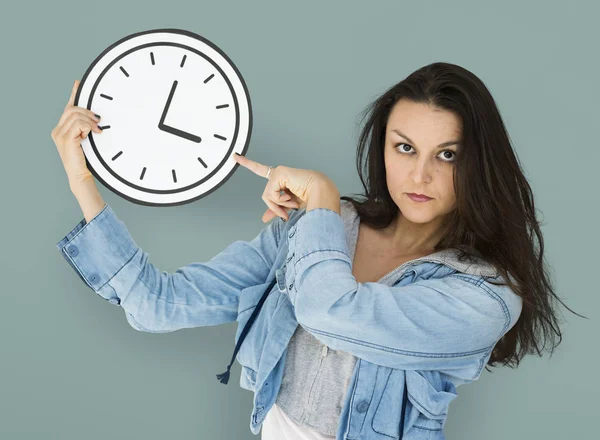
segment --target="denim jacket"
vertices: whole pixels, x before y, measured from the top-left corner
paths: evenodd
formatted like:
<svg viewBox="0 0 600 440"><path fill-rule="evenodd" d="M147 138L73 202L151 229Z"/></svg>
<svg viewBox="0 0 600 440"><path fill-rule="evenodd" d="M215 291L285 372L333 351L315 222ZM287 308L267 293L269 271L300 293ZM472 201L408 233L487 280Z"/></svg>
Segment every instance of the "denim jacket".
<svg viewBox="0 0 600 440"><path fill-rule="evenodd" d="M123 308L128 323L136 330L153 333L171 332L181 329L238 321L235 343L265 289L277 280L235 357L242 366L240 386L255 393L249 427L253 434L258 434L266 414L276 399L283 373L288 343L298 324L332 349L349 352L358 358L346 393L336 440L445 439L443 431L449 404L457 396L456 387L478 379L497 341L516 323L522 308L521 298L506 286L497 286L488 281L503 281L491 265L459 262L454 252L447 250L406 262L385 276L387 283L358 283L353 275L343 218L336 212L326 208L292 211L286 223L278 217L270 223L251 241L236 240L207 262L195 262L168 273L160 270L147 260L149 255L136 244L124 223L119 220L108 204L87 224L84 218L56 246L85 284L110 303ZM341 199L342 215L353 215L351 203ZM402 436L399 429L402 412L405 418Z"/></svg>

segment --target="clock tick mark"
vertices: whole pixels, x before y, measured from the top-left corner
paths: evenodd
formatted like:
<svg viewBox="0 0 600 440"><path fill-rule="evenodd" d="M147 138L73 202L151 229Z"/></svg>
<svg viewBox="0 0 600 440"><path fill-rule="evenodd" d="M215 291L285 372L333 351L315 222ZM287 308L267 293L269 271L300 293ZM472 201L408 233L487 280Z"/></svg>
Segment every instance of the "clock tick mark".
<svg viewBox="0 0 600 440"><path fill-rule="evenodd" d="M112 161L113 161L119 157L123 152L124 151L119 151L116 155L112 157Z"/></svg>
<svg viewBox="0 0 600 440"><path fill-rule="evenodd" d="M207 164L199 157L197 158L200 163L205 167L203 168L208 168Z"/></svg>
<svg viewBox="0 0 600 440"><path fill-rule="evenodd" d="M184 55L181 62L180 67L183 67L185 63L187 56L188 55Z"/></svg>
<svg viewBox="0 0 600 440"><path fill-rule="evenodd" d="M98 126L101 130L105 130L111 128L111 126L109 125L105 125L107 126Z"/></svg>
<svg viewBox="0 0 600 440"><path fill-rule="evenodd" d="M229 107L229 104L225 104L217 106L216 105L216 109L226 108Z"/></svg>
<svg viewBox="0 0 600 440"><path fill-rule="evenodd" d="M113 100L113 97L103 94L100 94L100 97L110 100Z"/></svg>
<svg viewBox="0 0 600 440"><path fill-rule="evenodd" d="M153 52L150 53L150 54L152 65L155 65L155 61Z"/></svg>
<svg viewBox="0 0 600 440"><path fill-rule="evenodd" d="M222 140L226 140L226 138L217 134L214 134L214 137Z"/></svg>
<svg viewBox="0 0 600 440"><path fill-rule="evenodd" d="M172 173L174 183L177 183L177 179L175 170L173 168Z"/></svg>
<svg viewBox="0 0 600 440"><path fill-rule="evenodd" d="M121 66L120 65L120 70L127 76L125 77L129 77L129 75L127 71Z"/></svg>
<svg viewBox="0 0 600 440"><path fill-rule="evenodd" d="M204 83L206 83L211 80L214 76L214 74L212 74L204 80Z"/></svg>
<svg viewBox="0 0 600 440"><path fill-rule="evenodd" d="M140 180L143 180L146 170L146 167L144 167L140 176Z"/></svg>

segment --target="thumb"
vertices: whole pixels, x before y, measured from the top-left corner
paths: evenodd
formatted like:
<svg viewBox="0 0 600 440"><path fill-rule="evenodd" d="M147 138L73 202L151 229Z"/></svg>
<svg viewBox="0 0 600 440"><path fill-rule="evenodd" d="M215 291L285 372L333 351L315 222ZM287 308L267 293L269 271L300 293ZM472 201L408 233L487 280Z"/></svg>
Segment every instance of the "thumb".
<svg viewBox="0 0 600 440"><path fill-rule="evenodd" d="M264 213L262 217L264 222L266 223L268 222L277 215L272 211L269 209L267 209L265 213Z"/></svg>
<svg viewBox="0 0 600 440"><path fill-rule="evenodd" d="M74 105L75 95L76 97L77 92L80 82L79 80L75 80L75 81L72 88L71 95L68 102L66 107L68 107Z"/></svg>

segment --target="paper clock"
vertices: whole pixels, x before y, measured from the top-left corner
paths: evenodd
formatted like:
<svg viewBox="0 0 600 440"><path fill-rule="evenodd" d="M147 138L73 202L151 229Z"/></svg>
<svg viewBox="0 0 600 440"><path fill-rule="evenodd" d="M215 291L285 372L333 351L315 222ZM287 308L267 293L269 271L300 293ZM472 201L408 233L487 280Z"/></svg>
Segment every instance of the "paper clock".
<svg viewBox="0 0 600 440"><path fill-rule="evenodd" d="M80 83L75 99L75 105L86 108L101 116L102 133L91 132L81 143L88 167L94 176L112 191L135 203L156 206L167 206L185 204L209 194L228 180L238 165L230 156L235 152L244 155L251 139L252 115L249 93L240 72L223 51L206 39L192 32L176 29L156 29L133 34L121 39L102 52L88 68Z"/></svg>

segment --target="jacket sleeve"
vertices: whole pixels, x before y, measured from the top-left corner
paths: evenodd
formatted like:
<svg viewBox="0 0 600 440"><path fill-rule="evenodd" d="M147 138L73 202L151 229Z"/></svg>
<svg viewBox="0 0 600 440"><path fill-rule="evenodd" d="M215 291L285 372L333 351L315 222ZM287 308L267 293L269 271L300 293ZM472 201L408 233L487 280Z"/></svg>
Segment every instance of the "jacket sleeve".
<svg viewBox="0 0 600 440"><path fill-rule="evenodd" d="M441 278L421 279L408 284L391 286L375 282L358 283L354 277L342 217L336 212L326 208L317 208L306 212L288 231L288 264L285 275L288 293L299 323L319 340L334 349L345 351L375 364L401 369L428 370L450 370L463 368L477 359L482 363L485 356L490 354L497 340L513 325L520 310L520 298L484 281L482 277L458 272Z"/></svg>
<svg viewBox="0 0 600 440"><path fill-rule="evenodd" d="M107 203L102 210L87 223L84 218L69 233L56 244L59 251L85 284L101 297L112 304L122 306L130 325L137 330L152 333L163 333L185 328L216 325L236 321L240 293L244 288L265 282L274 263L279 239L280 218L273 219L251 242L236 240L207 262L195 262L182 267L171 273L161 271L148 261L149 255L136 244L124 223L119 219Z"/></svg>

